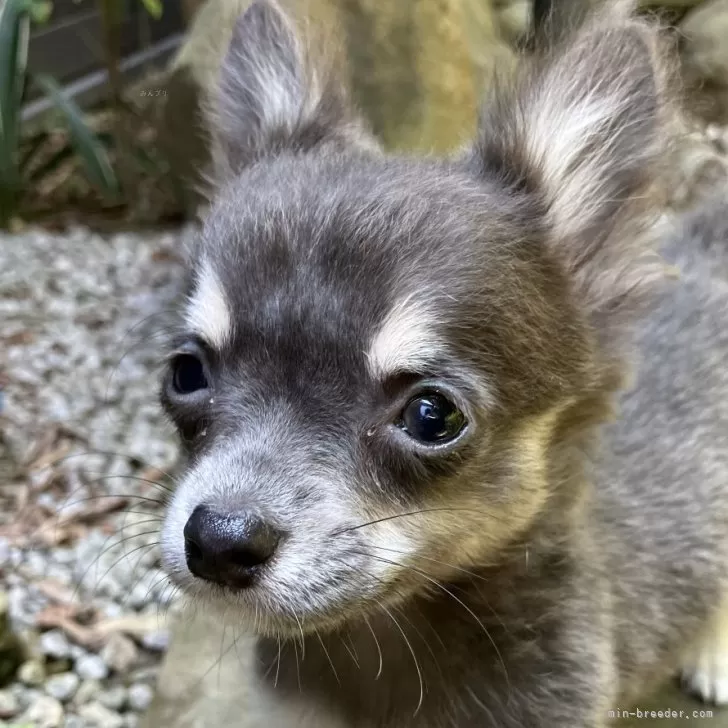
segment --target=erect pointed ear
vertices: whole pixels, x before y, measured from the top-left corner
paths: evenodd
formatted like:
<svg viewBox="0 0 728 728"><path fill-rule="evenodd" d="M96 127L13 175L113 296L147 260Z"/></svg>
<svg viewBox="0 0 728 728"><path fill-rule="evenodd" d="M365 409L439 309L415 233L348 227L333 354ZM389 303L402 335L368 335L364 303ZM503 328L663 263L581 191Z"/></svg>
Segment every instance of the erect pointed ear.
<svg viewBox="0 0 728 728"><path fill-rule="evenodd" d="M219 83L208 102L207 116L213 139L215 169L218 177L237 174L247 165L263 156L287 150L305 151L325 142L339 142L343 144L366 144L374 149L375 144L351 112L344 87L335 74L331 63L314 64L306 45L297 33L292 21L274 0L256 0L237 20L231 41L221 67Z"/></svg>
<svg viewBox="0 0 728 728"><path fill-rule="evenodd" d="M537 202L548 243L568 271L578 302L601 327L613 325L620 313L634 311L646 284L661 276L662 268L654 264L655 256L643 256L646 242L641 234L650 226L658 209L652 192L668 137L666 79L656 27L630 16L620 5L588 20L568 40L538 56L515 82L504 86L483 112L479 139L470 162L480 173L499 178L508 188Z"/></svg>

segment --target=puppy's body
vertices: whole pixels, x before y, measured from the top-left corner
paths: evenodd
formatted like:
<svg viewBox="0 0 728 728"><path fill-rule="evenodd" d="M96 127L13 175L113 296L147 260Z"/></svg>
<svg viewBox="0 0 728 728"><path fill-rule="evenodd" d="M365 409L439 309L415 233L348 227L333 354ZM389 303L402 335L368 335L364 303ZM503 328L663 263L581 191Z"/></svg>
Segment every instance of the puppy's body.
<svg viewBox="0 0 728 728"><path fill-rule="evenodd" d="M627 685L639 690L654 664L675 668L676 651L686 644L706 639L708 648L725 649L725 644L710 631L711 621L728 619L728 498L728 371L722 363L728 352L728 331L725 324L728 307L728 285L720 270L728 245L724 221L728 211L726 199L716 198L694 214L661 249L664 257L678 269L681 278L669 287L638 333L639 373L633 390L622 398L618 422L608 428L607 463L598 479L599 517L604 524L605 545L617 615L623 627L618 654Z"/></svg>
<svg viewBox="0 0 728 728"><path fill-rule="evenodd" d="M309 75L287 21L268 3L257 3L239 22L224 71L215 131L224 181L206 221L183 331L164 389L164 401L190 448L190 466L169 508L163 536L163 555L169 574L193 596L237 610L240 620L262 635L256 646L261 699L273 705L270 722L284 727L603 726L611 712L675 669L711 624L719 625L728 589L728 426L723 369L728 339L719 322L728 310L728 295L715 249L678 235L665 251L684 270L681 280L661 293L633 342L632 330L662 277L662 265L642 255L652 215L647 194L661 150L663 94L654 30L620 15L598 18L485 110L479 141L460 159L444 161L389 158L379 153L349 112L340 88L327 76ZM722 699L721 655L691 656L691 683L708 697ZM634 390L623 398L618 420L602 433L634 347L643 353Z"/></svg>

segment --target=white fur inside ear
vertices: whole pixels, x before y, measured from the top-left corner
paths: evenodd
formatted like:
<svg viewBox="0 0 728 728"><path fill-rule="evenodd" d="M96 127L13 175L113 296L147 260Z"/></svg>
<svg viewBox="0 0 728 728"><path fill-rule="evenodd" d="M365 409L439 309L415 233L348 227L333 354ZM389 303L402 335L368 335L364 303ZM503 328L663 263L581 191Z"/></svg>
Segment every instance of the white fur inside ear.
<svg viewBox="0 0 728 728"><path fill-rule="evenodd" d="M621 204L643 194L663 140L659 122L662 117L662 80L652 26L641 21L624 18L609 11L602 17L596 16L565 50L548 63L526 95L526 104L521 113L523 155L538 173L539 183L544 190L552 225L560 237L580 234L602 220L602 215L617 217Z"/></svg>
<svg viewBox="0 0 728 728"><path fill-rule="evenodd" d="M603 166L610 164L607 153L613 141L606 136L602 138L605 127L614 116L621 112L626 100L615 93L602 96L594 91L574 99L571 106L563 106L564 89L555 86L545 88L540 112L533 121L533 131L528 140L531 158L540 161L540 167L545 173L544 182L554 203L552 208L553 222L559 230L568 230L571 222L592 211L588 208L600 202L600 189ZM610 163L618 164L618 159Z"/></svg>
<svg viewBox="0 0 728 728"><path fill-rule="evenodd" d="M288 68L277 56L263 54L253 57L247 57L248 49L235 49L230 52L238 56L236 61L233 57L232 61L243 67L246 63L255 77L239 78L239 84L247 82L257 90L257 111L261 128L283 128L288 130L302 114L306 103L314 107L319 100L318 91L314 83L305 89L303 81L292 68Z"/></svg>
<svg viewBox="0 0 728 728"><path fill-rule="evenodd" d="M687 690L699 697L705 702L720 705L728 705L728 602L717 620L712 623L700 641L691 652L686 660L682 670L682 681Z"/></svg>
<svg viewBox="0 0 728 728"><path fill-rule="evenodd" d="M190 297L186 311L185 320L188 327L192 332L198 335L214 348L222 348L233 334L233 325L231 312L224 289L209 261L202 261L197 273L194 291Z"/></svg>

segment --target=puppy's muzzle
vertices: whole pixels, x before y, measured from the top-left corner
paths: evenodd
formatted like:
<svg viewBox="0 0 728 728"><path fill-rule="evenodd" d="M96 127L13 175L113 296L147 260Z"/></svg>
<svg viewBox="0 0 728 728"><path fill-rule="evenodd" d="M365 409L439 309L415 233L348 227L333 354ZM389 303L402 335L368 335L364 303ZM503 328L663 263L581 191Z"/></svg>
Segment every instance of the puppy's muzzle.
<svg viewBox="0 0 728 728"><path fill-rule="evenodd" d="M184 530L186 563L191 573L196 577L222 585L239 589L249 587L260 570L274 555L282 538L282 533L256 514L247 512L237 513L221 513L203 504L195 509L186 524Z"/></svg>

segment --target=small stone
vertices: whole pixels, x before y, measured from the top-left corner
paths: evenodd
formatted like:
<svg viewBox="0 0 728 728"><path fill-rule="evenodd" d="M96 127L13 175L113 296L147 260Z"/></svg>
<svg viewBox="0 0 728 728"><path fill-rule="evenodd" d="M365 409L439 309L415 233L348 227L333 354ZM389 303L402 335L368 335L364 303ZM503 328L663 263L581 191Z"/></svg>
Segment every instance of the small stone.
<svg viewBox="0 0 728 728"><path fill-rule="evenodd" d="M21 708L20 704L16 696L8 690L0 690L0 719L9 719L14 717L20 712Z"/></svg>
<svg viewBox="0 0 728 728"><path fill-rule="evenodd" d="M34 688L28 688L18 683L10 687L11 688L22 709L26 710L44 695L41 691Z"/></svg>
<svg viewBox="0 0 728 728"><path fill-rule="evenodd" d="M44 681L46 676L43 664L37 660L28 660L19 667L18 674L18 679L26 685L33 686L41 685Z"/></svg>
<svg viewBox="0 0 728 728"><path fill-rule="evenodd" d="M31 704L27 711L18 718L18 722L21 726L27 724L36 728L60 728L63 721L63 707L59 701L49 696L41 696Z"/></svg>
<svg viewBox="0 0 728 728"><path fill-rule="evenodd" d="M133 641L127 637L121 634L112 634L100 654L101 657L110 668L118 673L127 673L138 659L138 649Z"/></svg>
<svg viewBox="0 0 728 728"><path fill-rule="evenodd" d="M139 717L135 714L130 712L123 715L124 723L124 728L137 728L139 721Z"/></svg>
<svg viewBox="0 0 728 728"><path fill-rule="evenodd" d="M34 629L18 629L16 633L20 642L23 646L26 655L26 659L34 659L43 660L43 655L39 646L40 634Z"/></svg>
<svg viewBox="0 0 728 728"><path fill-rule="evenodd" d="M79 645L73 645L72 643L71 648L70 656L73 661L77 661L87 654L87 651Z"/></svg>
<svg viewBox="0 0 728 728"><path fill-rule="evenodd" d="M45 687L46 692L52 697L62 702L67 702L73 698L79 688L80 678L75 674L71 672L67 672L55 676L51 678L46 682Z"/></svg>
<svg viewBox="0 0 728 728"><path fill-rule="evenodd" d="M104 661L100 656L88 654L76 661L75 666L75 671L83 680L102 680L108 677L109 671L108 667Z"/></svg>
<svg viewBox="0 0 728 728"><path fill-rule="evenodd" d="M11 563L12 549L7 539L3 538L0 538L0 568L4 568Z"/></svg>
<svg viewBox="0 0 728 728"><path fill-rule="evenodd" d="M39 577L47 577L46 571L48 567L48 562L44 555L36 551L31 551L25 554L25 565L32 575ZM56 509L55 504L52 504L49 509L52 513ZM39 498L39 505L43 506L40 496Z"/></svg>
<svg viewBox="0 0 728 728"><path fill-rule="evenodd" d="M20 624L24 626L30 626L34 620L34 617L28 606L29 597L25 585L16 585L10 589L7 596L8 604L8 613L10 618L13 623Z"/></svg>
<svg viewBox="0 0 728 728"><path fill-rule="evenodd" d="M79 716L88 724L97 728L124 728L124 720L119 714L112 711L97 702L93 702L80 707L78 711Z"/></svg>
<svg viewBox="0 0 728 728"><path fill-rule="evenodd" d="M96 680L84 680L78 689L73 700L74 705L82 705L95 700L101 691L102 687L100 682Z"/></svg>
<svg viewBox="0 0 728 728"><path fill-rule="evenodd" d="M66 714L63 725L63 728L86 728L86 723L83 719L76 715Z"/></svg>
<svg viewBox="0 0 728 728"><path fill-rule="evenodd" d="M124 609L118 604L114 602L109 602L99 605L99 609L103 612L104 616L109 619L116 619L122 617L124 614Z"/></svg>
<svg viewBox="0 0 728 728"><path fill-rule="evenodd" d="M57 563L65 565L70 565L74 563L76 556L74 550L70 548L60 548L54 551L53 557Z"/></svg>
<svg viewBox="0 0 728 728"><path fill-rule="evenodd" d="M121 686L115 686L100 693L97 701L106 707L117 712L121 711L127 702L127 691L125 687Z"/></svg>
<svg viewBox="0 0 728 728"><path fill-rule="evenodd" d="M156 630L143 635L141 642L143 647L150 651L157 652L164 652L169 648L170 636L169 630Z"/></svg>
<svg viewBox="0 0 728 728"><path fill-rule="evenodd" d="M46 578L51 579L57 582L64 584L70 583L72 580L72 576L70 568L63 565L53 564L49 564L46 569L46 573L45 574Z"/></svg>
<svg viewBox="0 0 728 728"><path fill-rule="evenodd" d="M71 645L63 632L59 630L55 629L42 634L39 642L40 650L43 654L55 659L63 659L71 657Z"/></svg>
<svg viewBox="0 0 728 728"><path fill-rule="evenodd" d="M131 709L138 712L143 712L147 710L151 704L154 696L154 691L149 685L143 684L135 684L130 687L128 693L128 702Z"/></svg>

